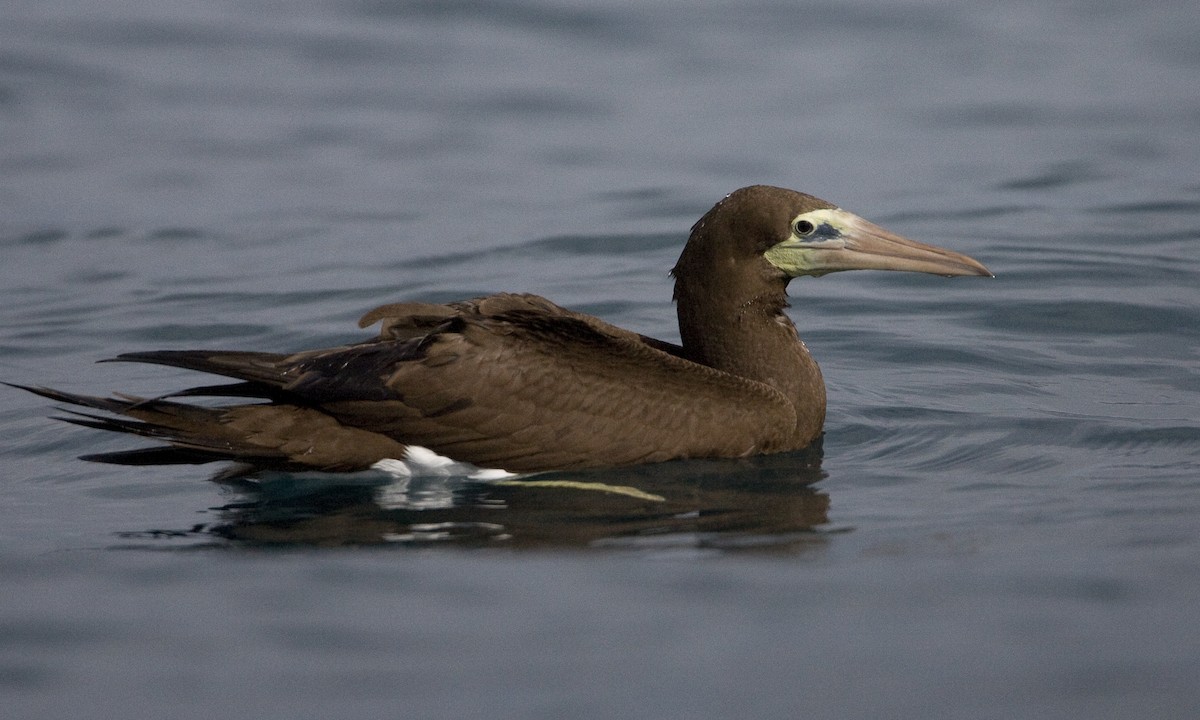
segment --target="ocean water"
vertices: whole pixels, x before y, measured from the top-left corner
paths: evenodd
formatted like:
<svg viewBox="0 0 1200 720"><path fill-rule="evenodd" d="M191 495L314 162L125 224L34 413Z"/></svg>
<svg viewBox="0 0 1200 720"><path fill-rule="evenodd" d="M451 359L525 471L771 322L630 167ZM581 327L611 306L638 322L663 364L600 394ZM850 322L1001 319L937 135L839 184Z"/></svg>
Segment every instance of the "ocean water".
<svg viewBox="0 0 1200 720"><path fill-rule="evenodd" d="M554 485L497 485L450 477L396 483L379 476L265 476L254 488L212 484L209 467L127 468L86 463L75 457L139 444L54 421L52 403L0 387L0 715L7 717L616 717L1193 718L1200 712L1200 51L1200 7L1193 2L680 2L412 2L7 2L0 10L0 380L93 393L163 393L204 379L168 368L94 362L127 350L208 347L285 351L358 340L357 316L377 304L408 299L443 301L498 291L529 291L648 334L677 339L668 274L693 220L730 190L764 182L811 192L905 235L967 253L989 265L995 280L854 272L792 283L792 315L827 376L831 408L821 449L744 461L676 463L553 477Z"/></svg>

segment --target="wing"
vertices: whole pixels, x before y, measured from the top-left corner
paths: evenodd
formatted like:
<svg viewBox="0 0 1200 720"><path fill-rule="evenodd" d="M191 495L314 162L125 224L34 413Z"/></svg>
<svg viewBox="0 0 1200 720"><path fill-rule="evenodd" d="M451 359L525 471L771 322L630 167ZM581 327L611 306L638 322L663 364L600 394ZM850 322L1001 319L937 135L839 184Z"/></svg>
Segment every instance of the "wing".
<svg viewBox="0 0 1200 720"><path fill-rule="evenodd" d="M331 397L327 389L343 392L335 370L344 357L322 357L320 371L309 370L287 390L305 397L319 397L323 408L345 423L383 433L404 443L421 445L458 460L514 471L526 471L640 463L684 457L731 457L779 449L795 423L795 409L774 388L685 360L679 347L655 341L529 295L500 295L448 306L386 306L366 314L363 323L383 321L382 341L371 345L374 351L399 353L395 360L380 362L371 388L360 388L365 398ZM383 388L393 396L385 400L373 393Z"/></svg>
<svg viewBox="0 0 1200 720"><path fill-rule="evenodd" d="M348 442L390 448L419 445L459 461L517 472L630 464L688 457L732 457L784 449L797 418L791 402L770 386L690 362L678 346L644 337L530 295L497 295L461 303L388 305L368 312L359 324L382 323L379 338L360 344L283 356L265 353L202 351L132 353L116 359L184 367L240 379L243 383L189 389L176 395L216 395L266 398L270 404L233 406L224 410L236 423L296 448L323 446L320 438L288 437L289 428L277 427L278 419L319 412L347 429L379 435L388 443ZM295 424L295 433L315 432L321 423Z"/></svg>

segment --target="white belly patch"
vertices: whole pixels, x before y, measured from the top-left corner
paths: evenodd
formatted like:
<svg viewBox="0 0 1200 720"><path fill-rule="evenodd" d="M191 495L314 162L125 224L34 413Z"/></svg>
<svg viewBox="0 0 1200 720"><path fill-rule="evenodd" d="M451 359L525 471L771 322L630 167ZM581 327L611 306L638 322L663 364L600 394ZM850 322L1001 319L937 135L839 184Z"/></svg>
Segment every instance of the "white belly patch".
<svg viewBox="0 0 1200 720"><path fill-rule="evenodd" d="M459 462L421 446L409 445L403 459L386 458L376 462L371 467L399 478L426 477L462 477L474 480L499 480L513 477L517 475L501 469L481 468L469 463Z"/></svg>

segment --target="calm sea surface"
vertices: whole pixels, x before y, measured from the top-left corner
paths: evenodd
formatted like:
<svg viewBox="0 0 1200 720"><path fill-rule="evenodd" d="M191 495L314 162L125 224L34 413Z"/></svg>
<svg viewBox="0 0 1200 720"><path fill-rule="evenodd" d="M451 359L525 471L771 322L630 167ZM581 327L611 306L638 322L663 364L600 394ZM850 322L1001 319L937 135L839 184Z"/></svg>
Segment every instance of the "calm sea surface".
<svg viewBox="0 0 1200 720"><path fill-rule="evenodd" d="M205 467L125 468L80 462L75 456L139 444L53 421L51 403L0 387L0 715L6 718L417 717L540 718L1192 718L1200 715L1200 8L1196 2L635 2L461 1L13 2L0 5L0 380L89 392L163 393L205 379L172 369L93 362L127 350L206 347L291 350L362 339L353 323L364 309L400 299L451 300L499 290L532 291L647 334L677 338L668 271L694 219L731 189L758 182L813 192L903 234L974 255L998 275L994 280L858 272L793 282L793 316L827 376L831 410L821 451L743 461L680 463L556 477L557 485L490 485L443 477L396 484L378 476L265 476L257 489L216 486Z"/></svg>

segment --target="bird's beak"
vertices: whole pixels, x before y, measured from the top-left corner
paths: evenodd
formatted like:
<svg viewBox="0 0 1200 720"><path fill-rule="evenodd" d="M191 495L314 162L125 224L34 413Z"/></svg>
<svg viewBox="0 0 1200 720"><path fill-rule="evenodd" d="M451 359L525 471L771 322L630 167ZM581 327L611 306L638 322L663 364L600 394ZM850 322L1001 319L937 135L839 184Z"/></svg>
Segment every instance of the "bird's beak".
<svg viewBox="0 0 1200 720"><path fill-rule="evenodd" d="M838 271L868 269L917 272L951 276L994 276L987 268L972 258L956 252L904 238L848 212L838 209L823 209L800 216L792 223L795 228L798 221L807 220L813 229L811 234L803 237L795 234L768 250L765 256L770 262L790 275L820 275Z"/></svg>

